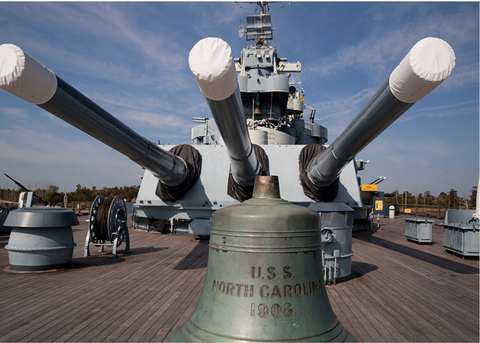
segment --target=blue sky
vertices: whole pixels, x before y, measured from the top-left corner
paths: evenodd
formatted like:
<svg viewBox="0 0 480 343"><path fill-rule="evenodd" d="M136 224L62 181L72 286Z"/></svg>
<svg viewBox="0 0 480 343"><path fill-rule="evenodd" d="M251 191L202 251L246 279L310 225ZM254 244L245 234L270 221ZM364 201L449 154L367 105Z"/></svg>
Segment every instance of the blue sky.
<svg viewBox="0 0 480 343"><path fill-rule="evenodd" d="M369 183L381 175L388 177L379 188L387 192L407 190L413 194L429 190L434 195L456 189L459 196L469 195L472 187L477 185L479 172L479 2L394 2L333 2L271 3L270 11L276 32L272 43L289 62L302 62L302 73L293 76L294 80L303 82L307 104L316 109L316 122L328 128L330 144L357 114L417 41L426 37L438 37L448 42L456 53L456 67L451 76L428 96L417 103L356 157L371 161L361 175L363 183ZM154 142L181 144L190 143L191 117L211 117L204 99L188 66L188 54L197 41L206 37L220 37L231 45L235 58L247 44L244 38L238 38L238 22L256 11L254 4L228 2L92 3L0 3L0 43L15 43L63 79L141 135ZM87 187L119 186L139 184L142 169L127 158L41 109L0 89L0 185L12 187L12 183L2 173L7 173L27 185L55 184L63 191L73 191L77 183Z"/></svg>

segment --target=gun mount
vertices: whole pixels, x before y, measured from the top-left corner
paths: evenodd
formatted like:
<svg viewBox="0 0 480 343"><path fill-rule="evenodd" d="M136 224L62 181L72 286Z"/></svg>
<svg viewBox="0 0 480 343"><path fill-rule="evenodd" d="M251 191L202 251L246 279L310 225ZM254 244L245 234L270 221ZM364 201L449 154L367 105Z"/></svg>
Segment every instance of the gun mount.
<svg viewBox="0 0 480 343"><path fill-rule="evenodd" d="M387 81L346 129L330 146L324 146L328 141L328 129L315 123L315 110L305 104L303 88L297 89L299 83L289 82L289 74L301 72L301 62L288 63L269 42L273 36L270 17L263 7L260 14L247 17L246 38L254 44L243 49L240 58L234 59L227 43L215 38L202 39L191 51L189 61L191 69L214 117L202 119L205 123L192 129L192 145L155 145L136 133L90 100L15 45L5 44L0 46L0 87L48 111L125 155L146 169L135 205L135 227L146 230L175 231L175 223L186 221L190 223L188 231L179 227L177 232L186 232L198 235L209 235L211 214L220 208L236 204L251 197L249 188L256 175L277 175L281 181L279 188L283 199L318 211L334 211L332 202L355 210L354 228L371 229L371 219L362 201L358 171L363 169L365 163L354 160L357 154L416 102L431 91L450 75L455 65L454 52L448 44L436 38L427 38L419 42L395 70ZM309 118L303 118L305 108L312 111ZM244 30L241 24L240 37Z"/></svg>
<svg viewBox="0 0 480 343"><path fill-rule="evenodd" d="M18 203L19 207L23 207L25 206L29 207L34 204L39 204L45 206L49 204L40 198L36 196L34 192L33 192L23 185L5 173L3 174L12 181L21 189L27 194L27 198L25 198L25 193L21 193L20 198Z"/></svg>

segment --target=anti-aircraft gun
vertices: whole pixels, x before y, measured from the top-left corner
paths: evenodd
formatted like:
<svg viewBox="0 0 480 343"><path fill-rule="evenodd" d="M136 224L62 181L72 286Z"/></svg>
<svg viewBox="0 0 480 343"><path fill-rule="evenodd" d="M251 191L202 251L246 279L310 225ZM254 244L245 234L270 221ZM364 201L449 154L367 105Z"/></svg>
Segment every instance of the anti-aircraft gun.
<svg viewBox="0 0 480 343"><path fill-rule="evenodd" d="M446 42L435 38L426 38L417 43L378 91L341 135L328 148L324 144L328 142L327 129L315 123L313 112L309 119L301 118L305 107L302 93L289 83L289 73L301 71L301 63L287 63L267 41L272 40L270 15L262 10L261 14L247 17L246 37L255 43L243 50L240 58L235 60L228 44L217 38L207 38L197 43L190 52L189 64L212 112L213 119L203 119L206 123L192 129L192 145L156 145L133 131L12 43L0 45L0 87L21 98L39 106L125 155L144 168L145 172L135 206L136 228L163 231L167 228L181 232L174 224L181 220L189 222L188 233L208 236L211 215L217 209L238 203L251 197L253 181L256 175L279 175L281 198L322 212L332 203L341 204L354 213L355 221L370 228L372 223L362 202L356 171L363 168L363 162L353 160L357 154L410 107L446 79L452 73L455 63L454 51Z"/></svg>
<svg viewBox="0 0 480 343"><path fill-rule="evenodd" d="M29 207L33 205L41 205L46 206L49 204L40 198L36 196L34 192L30 190L19 182L15 180L11 177L5 173L4 174L4 175L16 184L19 188L23 190L24 191L20 193L20 197L18 203L18 207L20 208L25 207Z"/></svg>
<svg viewBox="0 0 480 343"><path fill-rule="evenodd" d="M9 231L12 229L9 227L5 227L4 223L7 217L10 212L18 209L19 208L35 206L35 205L46 206L49 204L41 198L36 196L34 192L30 190L22 184L11 177L5 173L3 174L16 184L23 192L20 193L19 198L17 204L8 206L0 206L0 231Z"/></svg>

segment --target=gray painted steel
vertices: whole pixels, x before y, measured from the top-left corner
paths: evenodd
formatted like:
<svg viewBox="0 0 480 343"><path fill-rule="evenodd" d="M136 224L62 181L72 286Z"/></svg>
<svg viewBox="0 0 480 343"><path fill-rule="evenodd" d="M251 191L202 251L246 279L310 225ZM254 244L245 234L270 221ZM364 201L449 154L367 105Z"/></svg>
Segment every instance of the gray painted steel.
<svg viewBox="0 0 480 343"><path fill-rule="evenodd" d="M341 172L344 167L364 148L413 105L402 102L395 97L390 90L388 79L372 98L359 113L356 117L337 139L322 153L312 160L308 168L308 174L311 181L316 185L320 187L327 186L334 182Z"/></svg>
<svg viewBox="0 0 480 343"><path fill-rule="evenodd" d="M465 224L472 220L472 217L475 212L475 210L447 210L446 212L444 224L452 223L456 223ZM472 225L477 222L476 227L478 227L478 221L476 221L471 221Z"/></svg>
<svg viewBox="0 0 480 343"><path fill-rule="evenodd" d="M445 250L466 257L479 257L479 228L480 224L478 220L472 219L472 215L476 212L473 210L448 210L446 213L445 222L443 225L443 246Z"/></svg>
<svg viewBox="0 0 480 343"><path fill-rule="evenodd" d="M273 74L266 78L262 78L262 82L257 82L260 78L256 75L253 77L249 77L246 75L239 75L238 80L242 92L264 92L262 93L271 92L288 92L289 82L288 75L284 74ZM271 64L270 62L268 65L260 66L264 68L259 68L265 74L271 72L268 68ZM244 56L248 54L248 50L241 54ZM244 63L248 64L250 62L246 58Z"/></svg>
<svg viewBox="0 0 480 343"><path fill-rule="evenodd" d="M180 219L209 219L214 211L227 206L240 203L227 195L228 175L230 163L225 146L217 145L199 145L195 146L202 155L202 172L197 183L182 198L175 202L164 202L155 195L155 189L158 181L149 171L145 171L135 205L137 209L137 218L144 218L139 228L146 230L158 228L157 222L148 223L147 218L163 220ZM294 203L319 211L319 206L326 207L328 203L315 203L305 195L299 180L299 174L298 163L285 163L285 161L297 161L303 145L266 145L262 146L269 158L270 174L280 176L280 190L282 198ZM334 202L341 202L356 210L362 208L362 200L355 173L354 163L352 162L344 168L340 177L340 184L338 194ZM164 149L169 149L173 146L163 146ZM203 230L197 234L205 234Z"/></svg>
<svg viewBox="0 0 480 343"><path fill-rule="evenodd" d="M213 116L218 129L224 141L231 164L231 169L234 180L241 186L249 186L253 185L256 175L261 175L261 167L256 156L249 136L242 104L239 87L237 86L236 91L230 96L223 100L213 100L205 97Z"/></svg>
<svg viewBox="0 0 480 343"><path fill-rule="evenodd" d="M0 209L0 232L5 231L9 231L12 229L9 227L4 225L4 223L9 213L17 209L17 206L5 206Z"/></svg>
<svg viewBox="0 0 480 343"><path fill-rule="evenodd" d="M405 237L410 240L420 243L432 243L432 223L434 223L434 220L429 220L417 218L404 218L405 222Z"/></svg>
<svg viewBox="0 0 480 343"><path fill-rule="evenodd" d="M352 248L352 233L354 216L353 214L354 210L343 203L319 203L320 208L318 208L320 215L323 250L324 278L326 283L333 283L350 279L351 275L351 260L353 255Z"/></svg>
<svg viewBox="0 0 480 343"><path fill-rule="evenodd" d="M12 229L8 243L5 247L8 251L9 260L11 269L23 271L38 271L70 267L74 248L76 245L73 240L72 225L78 225L78 221L74 212L63 208L39 207L29 207L10 212L5 222L6 225L12 227Z"/></svg>
<svg viewBox="0 0 480 343"><path fill-rule="evenodd" d="M79 225L78 220L74 212L60 207L47 207L40 206L36 207L26 207L9 213L4 225L11 227L25 227L29 228L40 227L59 227Z"/></svg>

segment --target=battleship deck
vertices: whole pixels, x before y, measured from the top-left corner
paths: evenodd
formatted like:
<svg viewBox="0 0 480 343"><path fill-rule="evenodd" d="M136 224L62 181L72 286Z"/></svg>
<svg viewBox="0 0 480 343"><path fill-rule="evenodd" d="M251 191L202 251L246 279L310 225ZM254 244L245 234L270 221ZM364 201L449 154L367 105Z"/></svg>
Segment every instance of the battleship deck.
<svg viewBox="0 0 480 343"><path fill-rule="evenodd" d="M73 257L73 268L59 271L30 273L14 273L9 271L9 263L6 248L0 250L0 342L64 342L68 341L95 342L107 341L124 342L163 342L174 329L183 323L194 309L200 295L207 266L208 244L186 235L163 235L130 230L132 253L122 256L124 245L120 247L120 258L113 259L110 253L98 253L91 247L92 257L82 257L87 225L80 216L81 225L73 227L76 246ZM442 246L442 227L433 226L433 243L421 245L405 240L405 225L402 216L394 219L381 218L382 227L373 235L366 233L355 233L353 239L352 280L326 287L331 304L340 322L361 342L479 342L479 259L463 259L445 252ZM0 237L0 248L8 244L8 235L3 233Z"/></svg>

